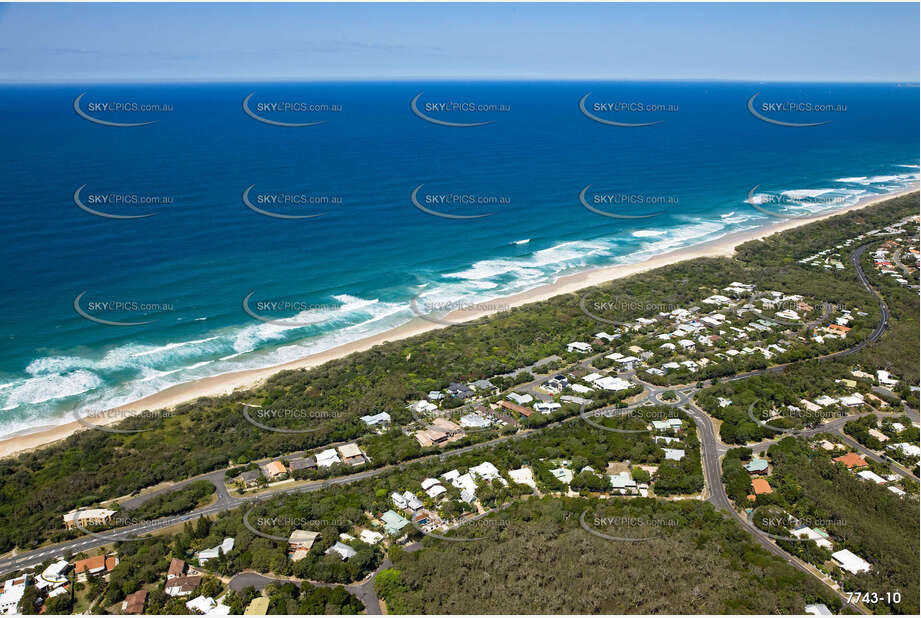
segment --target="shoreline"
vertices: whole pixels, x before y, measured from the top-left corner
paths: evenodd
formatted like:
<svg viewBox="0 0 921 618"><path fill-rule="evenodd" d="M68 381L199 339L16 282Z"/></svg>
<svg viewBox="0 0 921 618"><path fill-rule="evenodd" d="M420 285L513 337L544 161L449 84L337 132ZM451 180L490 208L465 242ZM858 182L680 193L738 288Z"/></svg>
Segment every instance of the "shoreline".
<svg viewBox="0 0 921 618"><path fill-rule="evenodd" d="M231 372L176 385L117 408L121 412L130 410L137 414L146 410L167 409L204 397L227 395L237 390L256 387L278 372L297 369L308 369L353 353L365 351L379 344L396 341L450 326L450 321L461 322L475 320L500 311L548 299L678 262L703 257L733 257L737 246L749 241L762 239L774 234L863 208L885 201L918 192L918 187L871 197L845 208L807 219L790 219L744 231L731 233L709 241L672 251L634 263L603 266L559 277L551 283L541 285L526 291L477 303L474 306L493 305L478 311L455 310L442 317L438 322L417 317L395 328L298 359L274 366ZM0 438L0 458L32 450L64 439L78 431L87 429L86 424L75 421L54 425L46 425L34 432L13 434ZM101 425L123 420L103 413L85 418Z"/></svg>

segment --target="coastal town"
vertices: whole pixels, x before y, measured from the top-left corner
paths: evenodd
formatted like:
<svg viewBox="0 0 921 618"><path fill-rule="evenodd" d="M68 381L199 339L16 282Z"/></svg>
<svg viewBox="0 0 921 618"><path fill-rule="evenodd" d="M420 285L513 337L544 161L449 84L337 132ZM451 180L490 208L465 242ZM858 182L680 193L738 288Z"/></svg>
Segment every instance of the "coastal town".
<svg viewBox="0 0 921 618"><path fill-rule="evenodd" d="M3 555L0 613L160 613L265 615L281 601L306 604L309 594L333 595L344 612L382 613L385 600L378 592L396 551L421 552L428 543L476 543L513 525L502 514L528 501L589 499L609 505L661 500L707 502L736 520L766 550L826 585L839 605L862 611L867 605L848 597L850 577L872 574L878 565L832 513L796 499L790 461L805 461L875 490L874 499L918 503L919 426L916 379L847 358L885 332L887 313L878 314L876 292L859 304L838 304L794 288L763 288L752 282L732 280L683 306L646 305L634 319L616 320L605 312L614 305L577 299L582 315L590 318L580 336L559 342L553 353L523 367L473 380L446 374L443 387L403 400L401 407L367 410L355 420L360 429L356 439L334 439L318 447L237 462L180 483L148 488L120 498L86 503L57 516L64 541ZM845 240L798 263L835 271L848 264L862 277L861 255L883 277L917 297L917 215ZM840 359L840 372L764 402L736 390L737 383L822 359ZM329 500L352 484L360 485L366 497L360 503L328 509L334 518L267 508L282 497L315 494ZM570 431L586 432L580 447L537 447L544 436ZM188 491L188 503L160 516L141 517L168 498ZM412 457L382 462L381 443L404 445ZM143 538L158 539L155 561L136 552ZM808 602L804 611L818 616L833 613L828 603ZM607 538L642 541L635 527ZM592 446L614 439L622 455L607 457L610 446ZM262 405L235 404L244 416ZM291 431L250 422L262 431ZM516 451L512 445L530 443L532 451ZM583 523L586 534L602 534Z"/></svg>

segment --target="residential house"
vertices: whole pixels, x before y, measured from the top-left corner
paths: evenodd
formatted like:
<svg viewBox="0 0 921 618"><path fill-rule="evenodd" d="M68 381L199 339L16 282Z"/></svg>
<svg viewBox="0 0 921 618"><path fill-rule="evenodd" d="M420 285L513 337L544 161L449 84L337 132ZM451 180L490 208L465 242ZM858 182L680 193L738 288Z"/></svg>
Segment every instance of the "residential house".
<svg viewBox="0 0 921 618"><path fill-rule="evenodd" d="M114 555L110 556L101 555L90 558L76 561L74 565L74 571L78 577L78 581L85 581L88 575L99 575L107 573L117 566L119 562L118 557Z"/></svg>
<svg viewBox="0 0 921 618"><path fill-rule="evenodd" d="M276 480L287 475L287 470L284 464L280 461L274 461L265 465L264 469L264 473L267 478L271 480Z"/></svg>
<svg viewBox="0 0 921 618"><path fill-rule="evenodd" d="M113 510L97 508L98 509L81 509L77 511L72 511L63 515L64 526L69 530L77 527L78 525L83 527L104 525L108 523L116 512Z"/></svg>
<svg viewBox="0 0 921 618"><path fill-rule="evenodd" d="M353 548L339 541L335 541L337 542L323 553L328 555L334 553L338 554L343 561L345 561L357 555L357 551Z"/></svg>
<svg viewBox="0 0 921 618"><path fill-rule="evenodd" d="M519 405L524 405L529 403L533 401L533 397L529 394L520 394L512 392L507 395L506 398L511 401Z"/></svg>
<svg viewBox="0 0 921 618"><path fill-rule="evenodd" d="M144 607L146 602L147 592L143 590L140 590L128 595L122 603L121 608L123 614L135 615L139 615L143 614Z"/></svg>
<svg viewBox="0 0 921 618"><path fill-rule="evenodd" d="M297 529L290 534L288 541L288 548L289 556L292 561L297 561L306 557L320 533L316 532Z"/></svg>
<svg viewBox="0 0 921 618"><path fill-rule="evenodd" d="M200 565L205 565L209 560L217 558L222 554L226 556L233 548L235 543L235 539L231 537L226 537L220 545L198 552L197 556Z"/></svg>
<svg viewBox="0 0 921 618"><path fill-rule="evenodd" d="M259 482L263 477L261 470L257 469L243 471L241 474L237 476L237 480L240 481L243 486L247 488L251 488L257 486Z"/></svg>
<svg viewBox="0 0 921 618"><path fill-rule="evenodd" d="M470 389L467 385L455 382L449 384L447 391L454 399L466 399L475 395L474 391Z"/></svg>
<svg viewBox="0 0 921 618"><path fill-rule="evenodd" d="M468 385L475 392L482 395L489 395L494 394L499 390L488 380L482 379L474 382Z"/></svg>
<svg viewBox="0 0 921 618"><path fill-rule="evenodd" d="M806 538L815 542L818 546L830 550L833 548L832 542L828 540L827 536L807 526L801 526L791 531L793 536L796 538Z"/></svg>
<svg viewBox="0 0 921 618"><path fill-rule="evenodd" d="M872 565L845 548L832 554L833 560L843 569L855 575L865 572L869 572Z"/></svg>
<svg viewBox="0 0 921 618"><path fill-rule="evenodd" d="M377 428L385 428L391 424L391 415L387 412L381 412L376 414L359 417L368 427Z"/></svg>
<svg viewBox="0 0 921 618"><path fill-rule="evenodd" d="M165 585L164 592L169 596L175 597L180 596L189 596L201 584L202 576L183 576L168 579Z"/></svg>
<svg viewBox="0 0 921 618"><path fill-rule="evenodd" d="M769 483L766 479L758 478L754 478L752 481L752 485L755 495L771 494L773 491Z"/></svg>
<svg viewBox="0 0 921 618"><path fill-rule="evenodd" d="M873 472L869 470L864 470L857 473L857 476L865 480L868 480L880 485L886 483L886 480Z"/></svg>
<svg viewBox="0 0 921 618"><path fill-rule="evenodd" d="M384 535L378 532L366 529L361 531L359 537L362 542L372 545L379 543L384 537Z"/></svg>
<svg viewBox="0 0 921 618"><path fill-rule="evenodd" d="M408 520L392 510L387 510L381 517L386 533L395 536L406 526L410 523Z"/></svg>
<svg viewBox="0 0 921 618"><path fill-rule="evenodd" d="M270 599L267 597L261 597L261 596L253 599L246 608L243 615L267 615L270 604Z"/></svg>
<svg viewBox="0 0 921 618"><path fill-rule="evenodd" d="M341 461L337 454L336 450L332 448L319 452L316 457L317 466L321 468L329 467L335 464L341 463Z"/></svg>
<svg viewBox="0 0 921 618"><path fill-rule="evenodd" d="M317 467L316 457L294 457L288 459L289 469L292 474L299 470L303 470L316 469Z"/></svg>
<svg viewBox="0 0 921 618"><path fill-rule="evenodd" d="M182 560L177 558L173 558L170 563L167 573L167 580L185 576L187 569L186 563Z"/></svg>
<svg viewBox="0 0 921 618"><path fill-rule="evenodd" d="M591 345L587 343L578 341L567 344L567 351L571 353L579 353L583 354L590 353L594 350Z"/></svg>
<svg viewBox="0 0 921 618"><path fill-rule="evenodd" d="M354 443L350 443L338 447L338 451L344 463L348 465L355 466L360 465L366 462L366 457L359 447Z"/></svg>
<svg viewBox="0 0 921 618"><path fill-rule="evenodd" d="M525 417L530 417L534 412L534 411L517 404L506 401L500 401L499 405L504 408L517 413Z"/></svg>
<svg viewBox="0 0 921 618"><path fill-rule="evenodd" d="M855 453L852 452L845 455L834 458L833 461L844 464L849 469L857 467L864 467L868 465L865 459Z"/></svg>

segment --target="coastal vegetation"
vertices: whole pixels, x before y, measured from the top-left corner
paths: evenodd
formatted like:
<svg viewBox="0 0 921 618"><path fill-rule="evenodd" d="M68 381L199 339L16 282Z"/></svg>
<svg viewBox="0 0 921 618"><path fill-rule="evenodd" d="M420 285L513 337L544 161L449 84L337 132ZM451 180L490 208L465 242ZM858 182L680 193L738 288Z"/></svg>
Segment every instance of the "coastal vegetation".
<svg viewBox="0 0 921 618"><path fill-rule="evenodd" d="M357 418L383 409L392 413L394 426L414 420L405 405L455 381L466 382L509 373L562 352L568 342L604 327L580 309L580 295L570 294L506 311L474 325L452 327L381 345L308 370L284 371L270 378L263 386L222 397L205 398L178 406L173 414L123 420L119 428L146 430L131 435L85 430L53 445L0 460L0 552L31 548L78 534L64 530L62 515L70 510L127 495L166 481L175 481L222 468L355 439L367 444L374 466L385 466L422 454L412 441L392 434L372 435ZM913 194L742 245L737 257L686 261L596 287L599 299L635 298L635 304L612 304L610 318L627 320L649 314L648 306L688 306L735 280L756 283L760 289L781 288L863 309L873 324L879 314L874 298L859 285L852 271L839 273L817 272L796 263L797 257L918 211L918 195ZM851 357L865 366L886 368L903 377L910 398L910 385L918 385L917 296L884 290L892 312L891 330L880 343ZM747 401L746 388L753 396L787 400L784 389L820 383L834 371L828 363L811 362L786 373L781 381L761 376L735 384L737 402ZM277 426L316 430L297 434L267 431L247 422L242 413L244 402L271 408L323 413ZM723 439L738 443L765 436L761 428L746 421L739 406L725 411ZM682 469L673 491L681 493L698 486ZM748 367L731 363L708 371L733 373ZM664 481L669 465L664 467L658 491L670 491ZM694 379L713 377L702 371ZM707 410L719 416L719 409L707 406ZM700 468L689 459L686 465Z"/></svg>

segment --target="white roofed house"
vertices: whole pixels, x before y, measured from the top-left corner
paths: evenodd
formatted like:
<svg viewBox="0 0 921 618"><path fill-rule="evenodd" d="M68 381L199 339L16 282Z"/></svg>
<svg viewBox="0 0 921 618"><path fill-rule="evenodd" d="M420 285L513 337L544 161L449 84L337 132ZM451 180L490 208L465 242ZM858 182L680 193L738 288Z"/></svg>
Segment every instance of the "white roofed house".
<svg viewBox="0 0 921 618"><path fill-rule="evenodd" d="M451 481L452 485L457 488L472 494L476 494L476 482L471 474L469 472L466 474L458 476Z"/></svg>
<svg viewBox="0 0 921 618"><path fill-rule="evenodd" d="M426 400L419 400L409 406L411 410L417 413L424 413L433 412L438 410L438 406Z"/></svg>
<svg viewBox="0 0 921 618"><path fill-rule="evenodd" d="M318 467L328 467L341 462L336 450L336 449L331 448L320 452L316 456L316 462Z"/></svg>
<svg viewBox="0 0 921 618"><path fill-rule="evenodd" d="M358 553L355 549L339 541L335 541L337 542L323 553L328 554L337 553L341 559L345 561L355 556Z"/></svg>
<svg viewBox="0 0 921 618"><path fill-rule="evenodd" d="M403 494L403 497L406 502L406 509L408 510L417 511L423 507L422 501L418 499L416 495L409 491L405 491Z"/></svg>
<svg viewBox="0 0 921 618"><path fill-rule="evenodd" d="M845 548L832 554L833 560L843 569L855 575L865 572L869 572L872 567L872 565Z"/></svg>
<svg viewBox="0 0 921 618"><path fill-rule="evenodd" d="M397 492L393 492L390 496L391 500L398 509L403 510L407 508L407 502L403 495Z"/></svg>
<svg viewBox="0 0 921 618"><path fill-rule="evenodd" d="M480 429L489 427L493 422L486 418L475 412L472 412L460 418L459 423L463 428L476 428Z"/></svg>
<svg viewBox="0 0 921 618"><path fill-rule="evenodd" d="M537 411L546 414L551 413L561 408L561 404L553 402L538 402L533 405L533 408Z"/></svg>
<svg viewBox="0 0 921 618"><path fill-rule="evenodd" d="M497 479L501 479L499 471L491 462L485 461L478 465L469 469L469 473L487 482Z"/></svg>
<svg viewBox="0 0 921 618"><path fill-rule="evenodd" d="M584 354L594 351L591 345L587 343L577 341L567 344L567 352L575 352Z"/></svg>
<svg viewBox="0 0 921 618"><path fill-rule="evenodd" d="M235 539L231 537L226 537L220 545L212 548L200 551L196 556L198 558L199 564L204 565L210 560L217 558L220 554L227 555L232 551L235 543Z"/></svg>
<svg viewBox="0 0 921 618"><path fill-rule="evenodd" d="M833 546L826 536L807 526L802 526L791 530L792 535L797 538L806 538L815 542L820 547L830 550L832 550Z"/></svg>
<svg viewBox="0 0 921 618"><path fill-rule="evenodd" d="M631 383L618 377L605 376L605 377L599 379L594 382L594 385L605 390L614 391L618 391L625 390L631 387Z"/></svg>
<svg viewBox="0 0 921 618"><path fill-rule="evenodd" d="M865 480L871 481L877 484L885 484L886 480L873 472L869 470L864 470L857 473L857 476Z"/></svg>
<svg viewBox="0 0 921 618"><path fill-rule="evenodd" d="M669 460L680 461L685 457L685 450L681 449L676 449L664 448L665 455L665 459Z"/></svg>
<svg viewBox="0 0 921 618"><path fill-rule="evenodd" d="M387 412L381 412L377 414L363 416L359 418L369 427L387 427L391 422L391 415Z"/></svg>
<svg viewBox="0 0 921 618"><path fill-rule="evenodd" d="M533 401L533 397L529 394L520 394L512 392L506 396L507 399L516 403L520 405L524 405Z"/></svg>
<svg viewBox="0 0 921 618"><path fill-rule="evenodd" d="M421 484L422 488L428 496L434 499L442 495L447 491L443 485L436 479L432 478L424 479Z"/></svg>

